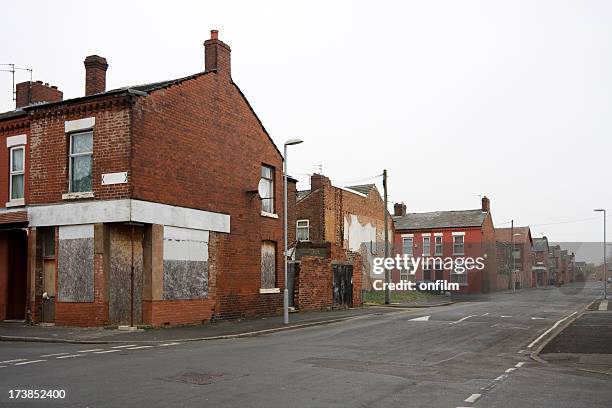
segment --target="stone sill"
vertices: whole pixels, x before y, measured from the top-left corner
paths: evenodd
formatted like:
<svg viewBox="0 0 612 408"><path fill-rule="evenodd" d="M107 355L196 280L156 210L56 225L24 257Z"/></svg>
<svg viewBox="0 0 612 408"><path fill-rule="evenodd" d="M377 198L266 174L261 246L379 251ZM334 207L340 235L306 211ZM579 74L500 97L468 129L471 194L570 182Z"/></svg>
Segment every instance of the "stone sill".
<svg viewBox="0 0 612 408"><path fill-rule="evenodd" d="M270 213L262 211L261 214L261 216L271 218L277 219L279 218L278 214L272 213Z"/></svg>
<svg viewBox="0 0 612 408"><path fill-rule="evenodd" d="M11 207L24 206L25 204L25 200L23 199L16 199L5 203L5 207L7 208Z"/></svg>
<svg viewBox="0 0 612 408"><path fill-rule="evenodd" d="M265 289L263 288L259 290L260 295L261 294L267 294L280 293L280 288L273 288Z"/></svg>
<svg viewBox="0 0 612 408"><path fill-rule="evenodd" d="M71 193L66 193L62 194L62 200L70 200L81 199L94 198L94 193L92 192L73 192Z"/></svg>

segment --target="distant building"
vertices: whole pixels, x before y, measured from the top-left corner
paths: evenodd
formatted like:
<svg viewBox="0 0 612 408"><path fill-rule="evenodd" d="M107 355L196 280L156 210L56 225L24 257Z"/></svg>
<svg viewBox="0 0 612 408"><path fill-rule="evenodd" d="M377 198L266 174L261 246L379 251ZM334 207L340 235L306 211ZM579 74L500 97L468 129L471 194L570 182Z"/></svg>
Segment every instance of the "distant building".
<svg viewBox="0 0 612 408"><path fill-rule="evenodd" d="M533 241L529 227L515 227L513 228L496 228L495 233L497 248L498 271L511 277L510 289L514 281L516 288L529 287L533 287L537 285L532 276L533 252Z"/></svg>
<svg viewBox="0 0 612 408"><path fill-rule="evenodd" d="M534 261L532 267L532 280L535 282L536 286L546 286L550 283L549 268L549 245L547 237L545 236L541 238L533 238L533 243Z"/></svg>
<svg viewBox="0 0 612 408"><path fill-rule="evenodd" d="M475 269L462 273L452 269L448 270L437 265L426 265L420 264L412 276L409 270L395 270L393 276L393 281L408 280L433 282L441 280L458 283L460 287L459 293L486 293L505 288L505 282L499 280L496 267L495 235L490 209L490 200L483 196L481 208L470 210L428 212L424 213L406 213L406 205L396 203L393 219L395 227L394 246L396 255L426 258L484 258L484 269L480 270Z"/></svg>

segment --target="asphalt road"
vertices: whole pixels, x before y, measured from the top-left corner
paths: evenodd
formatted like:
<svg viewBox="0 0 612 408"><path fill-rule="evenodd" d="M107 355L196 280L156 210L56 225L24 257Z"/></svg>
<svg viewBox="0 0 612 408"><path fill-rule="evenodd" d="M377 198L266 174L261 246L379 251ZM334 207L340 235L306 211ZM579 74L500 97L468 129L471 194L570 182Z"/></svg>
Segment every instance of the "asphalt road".
<svg viewBox="0 0 612 408"><path fill-rule="evenodd" d="M440 307L361 316L343 322L250 338L201 342L170 343L151 345L103 345L98 347L64 344L20 343L0 343L0 406L151 407L479 407L612 407L612 377L537 363L528 354L541 343L534 341L558 321L579 310L599 295L601 283L590 283L585 287L576 286L557 289L524 290L513 294L498 294L481 300ZM25 400L10 399L10 390L65 389L65 399Z"/></svg>

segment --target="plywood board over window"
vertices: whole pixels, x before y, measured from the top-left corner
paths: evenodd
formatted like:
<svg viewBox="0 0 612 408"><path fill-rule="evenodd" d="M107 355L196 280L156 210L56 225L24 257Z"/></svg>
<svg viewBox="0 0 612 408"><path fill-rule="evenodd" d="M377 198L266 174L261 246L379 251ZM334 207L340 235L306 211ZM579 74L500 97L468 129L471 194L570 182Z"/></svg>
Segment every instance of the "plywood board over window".
<svg viewBox="0 0 612 408"><path fill-rule="evenodd" d="M261 248L261 289L271 289L276 287L276 243L272 241L263 241Z"/></svg>

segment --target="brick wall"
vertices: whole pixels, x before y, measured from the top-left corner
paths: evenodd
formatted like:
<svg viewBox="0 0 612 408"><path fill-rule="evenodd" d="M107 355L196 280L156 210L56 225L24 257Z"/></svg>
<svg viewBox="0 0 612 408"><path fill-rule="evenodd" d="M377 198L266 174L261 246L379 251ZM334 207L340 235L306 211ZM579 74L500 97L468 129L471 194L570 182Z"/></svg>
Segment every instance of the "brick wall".
<svg viewBox="0 0 612 408"><path fill-rule="evenodd" d="M62 109L44 109L35 113L31 119L30 156L30 175L28 181L30 188L30 203L35 204L58 202L62 201L62 194L68 192L69 162L69 139L64 130L65 121L92 117L96 118L93 134L93 191L96 199L112 199L129 197L130 184L101 185L102 173L129 171L130 143L130 114L126 100L117 98L107 98L92 104L74 104Z"/></svg>
<svg viewBox="0 0 612 408"><path fill-rule="evenodd" d="M58 90L56 86L50 86L46 82L44 85L42 81L36 81L34 82L29 81L20 83L15 85L16 95L16 107L19 108L38 103L47 102L55 102L63 100L63 93Z"/></svg>
<svg viewBox="0 0 612 408"><path fill-rule="evenodd" d="M216 271L216 317L230 317L253 311L269 312L275 310L280 294L259 294L261 283L261 240L277 242L276 265L277 287L283 288L283 260L282 157L271 141L241 92L226 75L212 72L182 82L178 85L152 92L148 97L138 99L134 107L132 176L134 198L174 205L229 214L231 218L231 233L221 238L209 250L209 259ZM275 212L279 218L261 216L261 202L256 193L261 174L262 163L275 168ZM155 166L151 166L151 157L156 157ZM256 303L253 308L246 305Z"/></svg>

